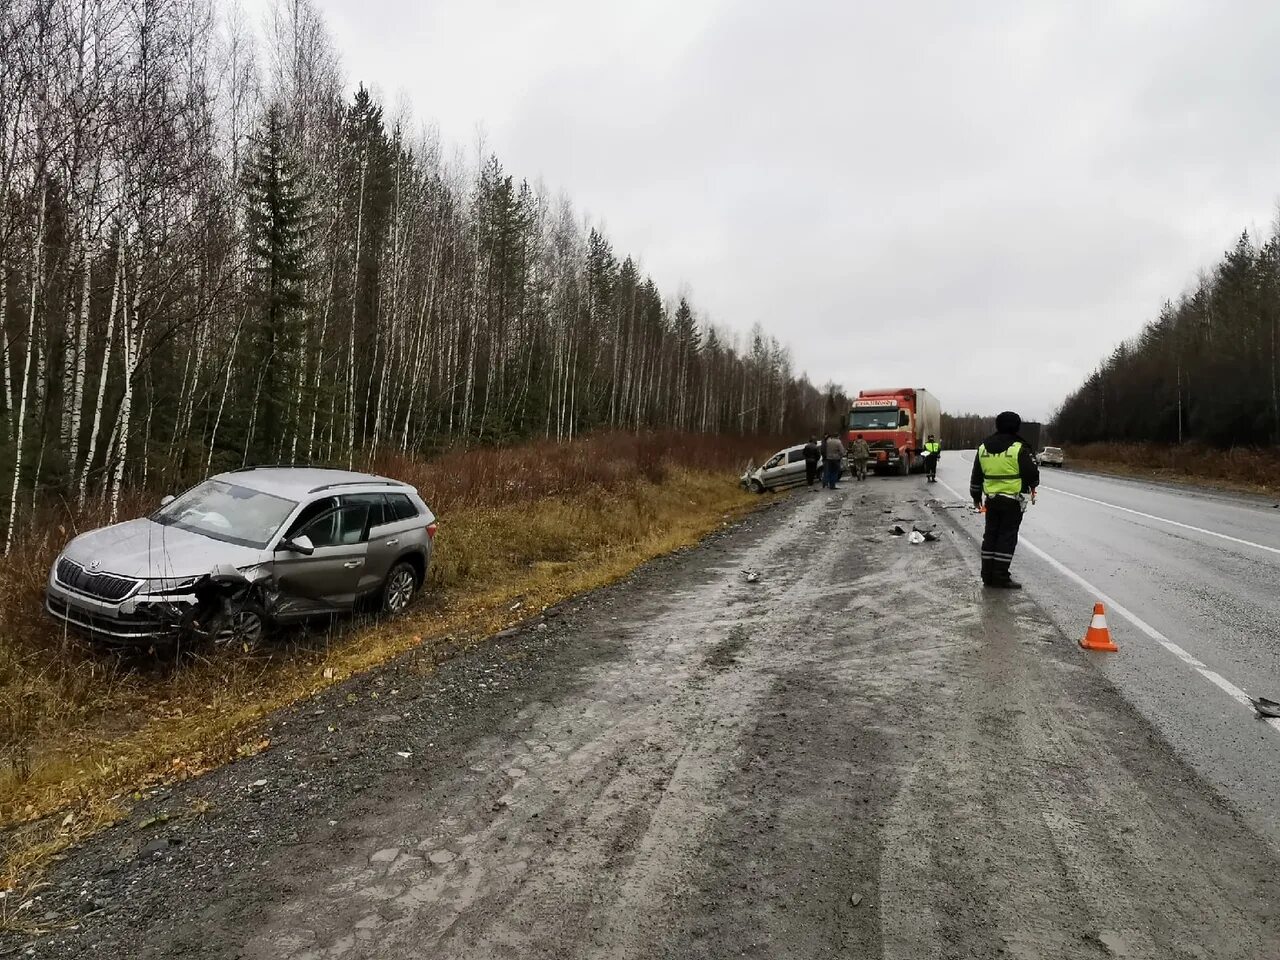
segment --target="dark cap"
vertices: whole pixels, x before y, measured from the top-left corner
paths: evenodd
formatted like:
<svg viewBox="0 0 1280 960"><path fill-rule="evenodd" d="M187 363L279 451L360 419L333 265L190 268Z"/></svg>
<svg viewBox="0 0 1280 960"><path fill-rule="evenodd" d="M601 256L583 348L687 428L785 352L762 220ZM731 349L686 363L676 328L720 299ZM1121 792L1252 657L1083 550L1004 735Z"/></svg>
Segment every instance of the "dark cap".
<svg viewBox="0 0 1280 960"><path fill-rule="evenodd" d="M999 414L996 419L996 427L998 432L1009 434L1014 434L1019 431L1022 423L1020 416L1016 413L1011 411L1006 411Z"/></svg>

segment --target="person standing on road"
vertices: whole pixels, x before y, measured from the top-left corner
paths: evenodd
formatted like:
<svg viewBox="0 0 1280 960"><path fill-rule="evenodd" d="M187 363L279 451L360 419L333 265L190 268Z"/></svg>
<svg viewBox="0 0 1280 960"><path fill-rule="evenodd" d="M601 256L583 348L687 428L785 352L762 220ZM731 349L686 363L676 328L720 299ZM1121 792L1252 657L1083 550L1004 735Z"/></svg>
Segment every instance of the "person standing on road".
<svg viewBox="0 0 1280 960"><path fill-rule="evenodd" d="M971 476L970 492L975 508L980 508L984 494L986 501L986 521L981 551L983 585L997 588L1020 589L1022 585L1011 578L1010 569L1017 543L1019 529L1029 493L1032 503L1039 483L1039 471L1031 451L1018 434L1022 424L1019 415L1011 411L1000 413L996 420L997 431L978 447Z"/></svg>
<svg viewBox="0 0 1280 960"><path fill-rule="evenodd" d="M865 440L862 434L858 434L850 447L849 456L851 460L855 476L858 481L866 480L867 462L871 455L869 444Z"/></svg>
<svg viewBox="0 0 1280 960"><path fill-rule="evenodd" d="M804 454L807 484L811 489L818 476L822 455L821 451L815 437L811 436L804 448Z"/></svg>
<svg viewBox="0 0 1280 960"><path fill-rule="evenodd" d="M936 474L938 461L940 457L941 445L936 439L933 434L929 434L924 446L926 454L926 468L927 482L936 482Z"/></svg>
<svg viewBox="0 0 1280 960"><path fill-rule="evenodd" d="M825 471L824 486L830 489L835 489L840 478L842 461L845 456L846 450L838 436L829 435L824 439L823 451L825 462Z"/></svg>

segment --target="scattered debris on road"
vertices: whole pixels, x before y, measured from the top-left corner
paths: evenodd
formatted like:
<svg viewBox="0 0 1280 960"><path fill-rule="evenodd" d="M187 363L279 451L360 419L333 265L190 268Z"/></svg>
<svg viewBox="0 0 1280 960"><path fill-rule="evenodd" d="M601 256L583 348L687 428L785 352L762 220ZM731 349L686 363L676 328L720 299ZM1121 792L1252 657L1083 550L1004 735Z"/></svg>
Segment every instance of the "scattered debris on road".
<svg viewBox="0 0 1280 960"><path fill-rule="evenodd" d="M760 573L757 571L748 569L743 571L744 580L749 583L757 583L760 579Z"/></svg>
<svg viewBox="0 0 1280 960"><path fill-rule="evenodd" d="M889 531L893 536L902 536L907 532L899 525L895 524Z"/></svg>
<svg viewBox="0 0 1280 960"><path fill-rule="evenodd" d="M1259 718L1280 718L1280 703L1264 697L1249 698Z"/></svg>

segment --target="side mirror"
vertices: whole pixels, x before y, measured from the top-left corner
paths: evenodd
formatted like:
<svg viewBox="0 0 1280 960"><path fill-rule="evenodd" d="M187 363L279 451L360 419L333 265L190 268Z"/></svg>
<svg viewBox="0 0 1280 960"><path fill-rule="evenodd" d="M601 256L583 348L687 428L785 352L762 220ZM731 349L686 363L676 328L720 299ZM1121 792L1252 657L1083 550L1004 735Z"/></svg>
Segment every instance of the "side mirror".
<svg viewBox="0 0 1280 960"><path fill-rule="evenodd" d="M165 495L160 501L160 506L162 507L166 506L175 500L175 497L172 495Z"/></svg>
<svg viewBox="0 0 1280 960"><path fill-rule="evenodd" d="M306 556L311 556L314 552L314 546L309 537L304 535L291 539L282 540L280 544L280 549Z"/></svg>

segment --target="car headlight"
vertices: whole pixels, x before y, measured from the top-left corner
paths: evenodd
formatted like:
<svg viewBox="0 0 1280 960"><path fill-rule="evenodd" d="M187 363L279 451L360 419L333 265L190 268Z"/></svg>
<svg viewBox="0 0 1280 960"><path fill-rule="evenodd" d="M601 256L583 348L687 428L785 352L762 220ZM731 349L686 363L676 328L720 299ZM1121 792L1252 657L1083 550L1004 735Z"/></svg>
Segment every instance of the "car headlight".
<svg viewBox="0 0 1280 960"><path fill-rule="evenodd" d="M189 592L199 578L194 576L184 578L168 578L153 580L148 584L148 592L155 595L179 594Z"/></svg>

